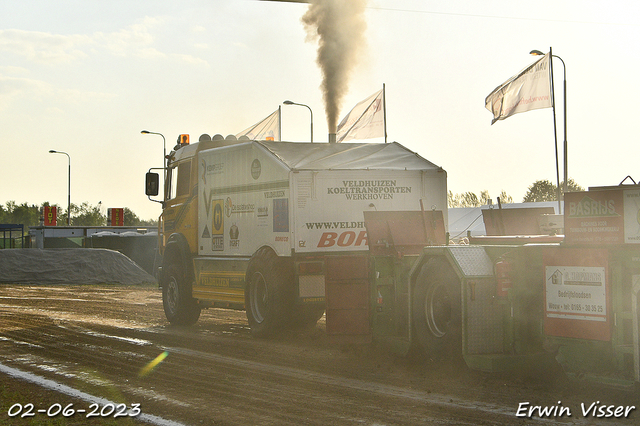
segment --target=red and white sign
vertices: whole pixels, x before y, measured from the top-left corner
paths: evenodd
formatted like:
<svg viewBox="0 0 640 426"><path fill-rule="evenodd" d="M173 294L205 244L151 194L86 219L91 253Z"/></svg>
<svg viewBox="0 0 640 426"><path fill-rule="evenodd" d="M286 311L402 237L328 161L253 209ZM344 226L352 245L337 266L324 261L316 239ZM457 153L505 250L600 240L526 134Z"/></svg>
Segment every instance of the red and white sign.
<svg viewBox="0 0 640 426"><path fill-rule="evenodd" d="M611 340L611 322L609 304L609 289L608 282L607 251L600 249L585 249L556 247L547 249L543 254L545 281L545 313L544 322L545 334L553 336L607 341Z"/></svg>
<svg viewBox="0 0 640 426"><path fill-rule="evenodd" d="M551 318L582 319L590 321L605 321L607 312L605 288L605 267L597 267L553 266L547 266L545 270L546 288L546 308L547 316Z"/></svg>

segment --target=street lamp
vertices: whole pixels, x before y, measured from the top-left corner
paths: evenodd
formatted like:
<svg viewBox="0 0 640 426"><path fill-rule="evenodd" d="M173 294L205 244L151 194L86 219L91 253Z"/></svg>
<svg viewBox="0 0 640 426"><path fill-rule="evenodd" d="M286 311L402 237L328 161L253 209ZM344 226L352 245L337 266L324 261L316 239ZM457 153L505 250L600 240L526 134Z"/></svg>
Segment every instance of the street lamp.
<svg viewBox="0 0 640 426"><path fill-rule="evenodd" d="M71 213L70 206L71 205L70 200L70 182L71 174L70 157L68 153L54 150L49 150L49 153L54 153L63 154L67 156L68 158L68 200L67 221L67 226L70 226Z"/></svg>
<svg viewBox="0 0 640 426"><path fill-rule="evenodd" d="M567 94L566 71L566 66L564 62L561 57L552 54L551 56L557 58L562 62L563 68L563 99L564 103L563 107L564 113L564 139L563 143L564 171L564 179L563 192L567 193L568 183L568 161L567 124ZM544 53L538 50L533 50L529 53L536 56L544 56Z"/></svg>
<svg viewBox="0 0 640 426"><path fill-rule="evenodd" d="M283 103L283 104L288 105L294 105L303 106L309 109L311 117L311 125L310 130L311 134L311 138L310 140L312 144L313 142L313 114L311 108L307 105L293 102L289 100L285 100Z"/></svg>
<svg viewBox="0 0 640 426"><path fill-rule="evenodd" d="M163 139L163 150L164 148L163 154L164 152L163 161L163 187L166 183L167 164L166 166L167 159L166 146L166 141L165 137L161 133L151 132L146 130L142 130L140 134L149 134L160 135Z"/></svg>

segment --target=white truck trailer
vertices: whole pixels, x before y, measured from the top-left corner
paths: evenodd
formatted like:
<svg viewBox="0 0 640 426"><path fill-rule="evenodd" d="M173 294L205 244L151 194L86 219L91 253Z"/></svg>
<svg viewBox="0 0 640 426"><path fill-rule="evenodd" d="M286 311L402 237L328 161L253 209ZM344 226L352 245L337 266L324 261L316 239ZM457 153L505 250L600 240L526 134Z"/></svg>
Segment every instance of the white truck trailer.
<svg viewBox="0 0 640 426"><path fill-rule="evenodd" d="M245 309L252 332L257 335L272 334L283 327L315 323L324 313L326 264L327 257L358 254L368 255L368 242L363 215L365 211L406 211L427 210L440 228L446 229L447 194L446 171L397 143L382 144L356 143L303 143L239 140L228 137L202 135L197 144L178 143L169 156L160 228L160 251L164 254L159 276L166 316L171 323L188 324L196 322L202 308L214 306ZM148 184L147 195L154 194Z"/></svg>

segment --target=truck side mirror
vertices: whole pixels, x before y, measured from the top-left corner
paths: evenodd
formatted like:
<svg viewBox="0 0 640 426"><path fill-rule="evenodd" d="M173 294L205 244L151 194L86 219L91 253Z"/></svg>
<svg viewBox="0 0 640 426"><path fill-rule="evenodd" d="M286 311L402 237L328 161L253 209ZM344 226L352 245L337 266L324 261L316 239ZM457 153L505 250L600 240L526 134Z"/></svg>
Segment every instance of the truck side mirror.
<svg viewBox="0 0 640 426"><path fill-rule="evenodd" d="M145 194L148 196L157 196L159 192L159 174L157 173L147 172L146 174L145 181L146 185L145 186Z"/></svg>

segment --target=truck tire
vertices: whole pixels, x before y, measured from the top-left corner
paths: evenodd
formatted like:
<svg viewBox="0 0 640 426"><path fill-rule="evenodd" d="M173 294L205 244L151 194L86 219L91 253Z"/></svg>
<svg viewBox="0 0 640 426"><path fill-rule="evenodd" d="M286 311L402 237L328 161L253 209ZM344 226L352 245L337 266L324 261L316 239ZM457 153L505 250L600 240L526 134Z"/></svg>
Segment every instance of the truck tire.
<svg viewBox="0 0 640 426"><path fill-rule="evenodd" d="M258 250L251 259L246 274L245 306L248 322L253 335L259 337L266 337L274 334L281 330L291 319L293 300L293 268L288 260L278 256L275 252L267 247Z"/></svg>
<svg viewBox="0 0 640 426"><path fill-rule="evenodd" d="M191 297L191 285L184 273L182 267L176 264L170 264L167 269L165 281L162 288L163 302L163 306L165 314L170 323L176 325L191 325L196 323L201 313L201 309L196 300Z"/></svg>
<svg viewBox="0 0 640 426"><path fill-rule="evenodd" d="M422 267L413 288L412 309L412 319L414 335L424 353L430 358L436 360L448 359L455 360L462 359L462 327L461 304L461 288L460 281L453 270L444 260L436 259L429 259Z"/></svg>

